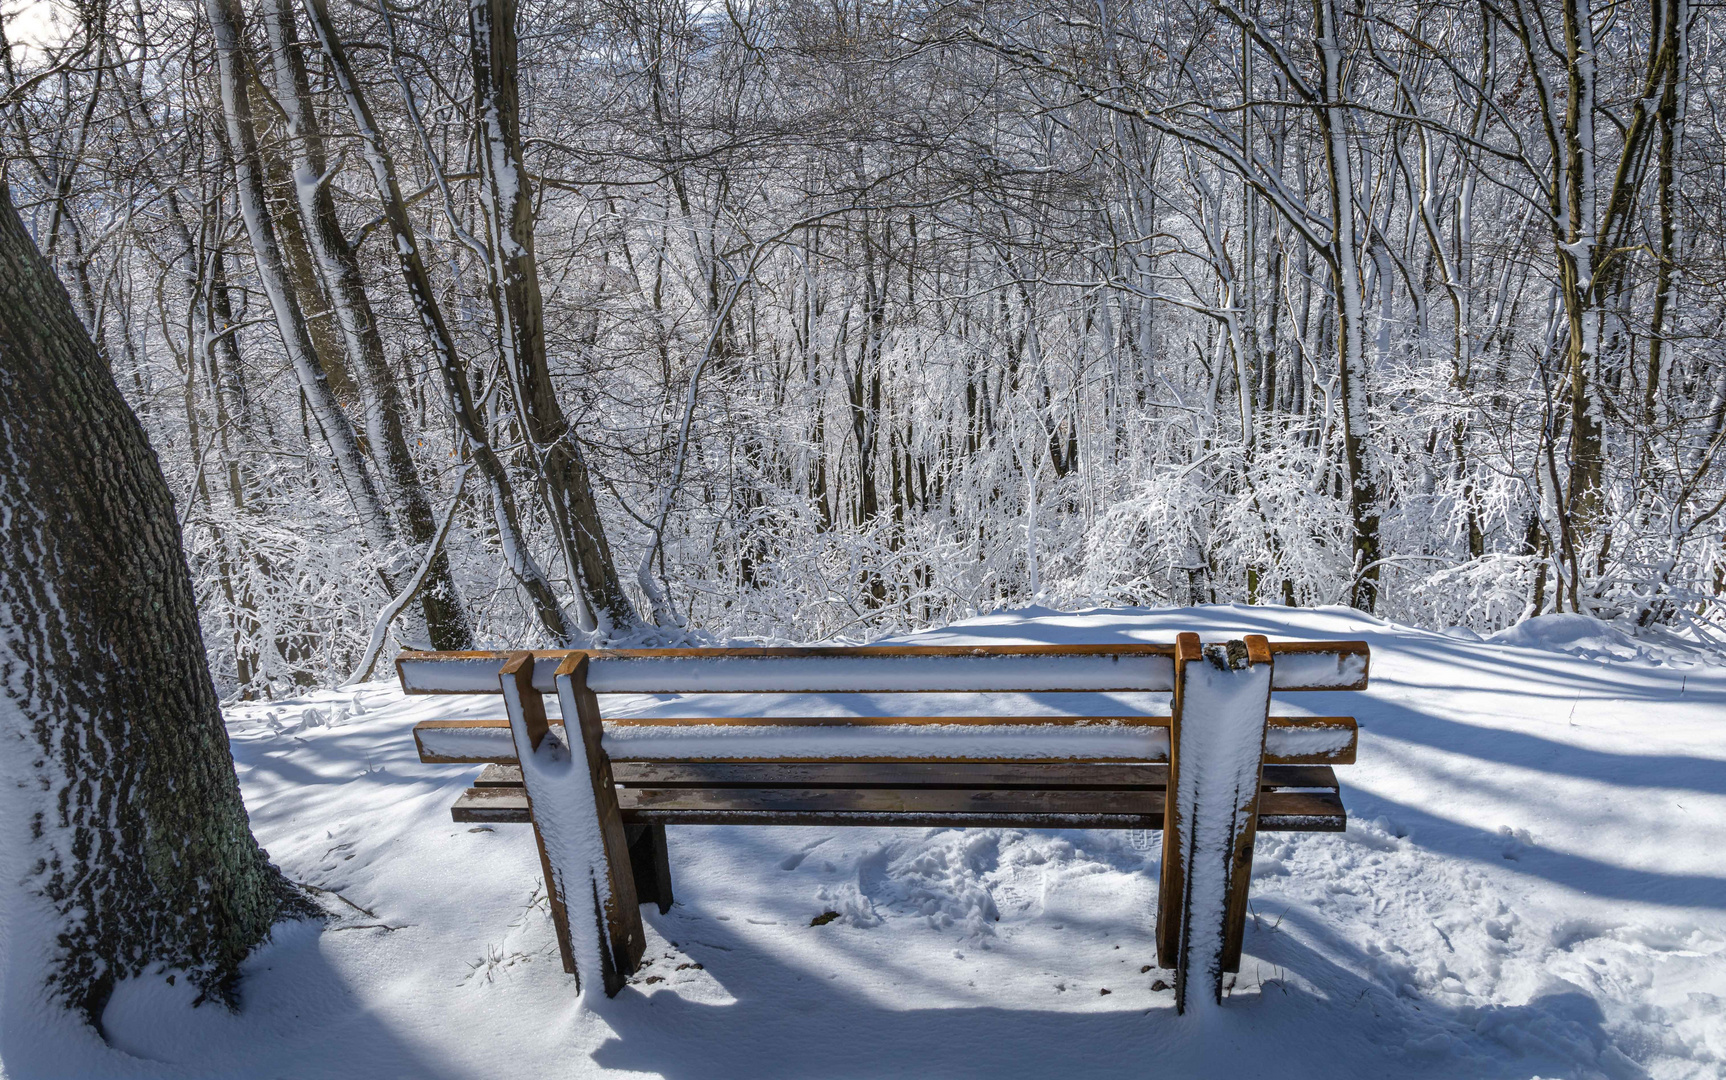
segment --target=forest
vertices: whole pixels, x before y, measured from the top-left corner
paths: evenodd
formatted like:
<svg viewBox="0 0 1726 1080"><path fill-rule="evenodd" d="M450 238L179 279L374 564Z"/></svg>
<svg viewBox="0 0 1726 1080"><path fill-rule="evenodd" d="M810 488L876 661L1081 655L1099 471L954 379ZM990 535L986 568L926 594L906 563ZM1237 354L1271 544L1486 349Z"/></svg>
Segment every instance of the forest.
<svg viewBox="0 0 1726 1080"><path fill-rule="evenodd" d="M1561 611L1707 640L1726 629L1726 111L1717 9L1683 0L1631 4L1566 0L927 0L581 0L303 0L58 0L8 16L0 152L11 197L146 431L173 491L213 674L224 697L271 698L380 675L389 648L865 640L1009 607L1231 603L1353 607L1397 623L1488 632Z"/></svg>

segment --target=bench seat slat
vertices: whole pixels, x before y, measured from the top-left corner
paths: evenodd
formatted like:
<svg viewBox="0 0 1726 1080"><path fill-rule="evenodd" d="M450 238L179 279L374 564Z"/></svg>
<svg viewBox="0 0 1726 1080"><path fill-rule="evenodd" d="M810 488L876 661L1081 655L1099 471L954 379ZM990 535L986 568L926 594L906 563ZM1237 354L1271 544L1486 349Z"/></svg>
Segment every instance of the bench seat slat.
<svg viewBox="0 0 1726 1080"><path fill-rule="evenodd" d="M1000 726L1007 725L1073 727L1106 725L1167 728L1170 718L1165 715L1015 715L954 716L860 716L838 715L796 716L624 716L607 718L605 722L610 730L645 728L740 728L760 727L861 728L891 726L934 727Z"/></svg>
<svg viewBox="0 0 1726 1080"><path fill-rule="evenodd" d="M1150 723L1073 722L1065 717L1049 723L1041 718L996 718L994 723L948 725L939 723L790 726L713 724L670 727L623 725L607 726L604 747L613 761L668 759L813 760L971 759L978 760L1089 760L1152 761L1168 759L1168 728Z"/></svg>
<svg viewBox="0 0 1726 1080"><path fill-rule="evenodd" d="M522 768L517 764L510 764L488 763L473 783L473 787L492 788L523 787Z"/></svg>
<svg viewBox="0 0 1726 1080"><path fill-rule="evenodd" d="M1022 789L906 788L618 788L619 804L625 815L677 810L689 814L734 811L929 813L1063 814L1071 815L1154 814L1160 819L1163 809L1162 792L1148 789ZM1340 802L1333 792L1273 792L1261 796L1261 811L1275 815L1340 813Z"/></svg>
<svg viewBox="0 0 1726 1080"><path fill-rule="evenodd" d="M698 813L645 811L625 815L626 822L677 825L767 825L837 827L986 828L1064 829L1118 829L1161 830L1163 819L1160 809L1156 814L1102 814L1016 813L852 812L754 811L742 810ZM1259 832L1345 832L1346 816L1322 814L1260 815Z"/></svg>
<svg viewBox="0 0 1726 1080"><path fill-rule="evenodd" d="M899 762L865 765L846 763L793 763L747 764L703 762L626 762L614 764L614 780L622 787L945 787L1153 789L1166 789L1167 765L1154 764L984 763ZM1335 771L1327 766L1266 766L1262 781L1265 790L1339 790ZM489 764L474 781L474 787L522 787L520 766Z"/></svg>
<svg viewBox="0 0 1726 1080"><path fill-rule="evenodd" d="M1158 791L1079 792L1050 792L1046 798L1011 798L1032 793L1003 791L987 801L964 789L900 791L877 789L619 789L619 802L625 824L766 824L897 825L913 827L976 826L1046 828L1068 827L1161 829L1164 796ZM1261 796L1259 831L1343 831L1347 816L1335 791L1325 792L1268 792ZM524 788L470 788L452 808L452 819L459 823L525 823L531 820ZM1129 803L1122 795L1143 806L1139 812L1121 812ZM640 798L644 791L653 793L647 801Z"/></svg>
<svg viewBox="0 0 1726 1080"><path fill-rule="evenodd" d="M494 787L476 787L468 789L451 807L451 817L454 822L485 824L531 823L531 816L525 788L518 786Z"/></svg>
<svg viewBox="0 0 1726 1080"><path fill-rule="evenodd" d="M614 764L614 779L624 787L875 787L985 788L1164 789L1168 780L1166 764L974 763L893 762L880 764L820 763L741 764L702 762L630 762ZM1264 776L1264 788L1338 790L1335 771L1327 766L1267 766Z"/></svg>

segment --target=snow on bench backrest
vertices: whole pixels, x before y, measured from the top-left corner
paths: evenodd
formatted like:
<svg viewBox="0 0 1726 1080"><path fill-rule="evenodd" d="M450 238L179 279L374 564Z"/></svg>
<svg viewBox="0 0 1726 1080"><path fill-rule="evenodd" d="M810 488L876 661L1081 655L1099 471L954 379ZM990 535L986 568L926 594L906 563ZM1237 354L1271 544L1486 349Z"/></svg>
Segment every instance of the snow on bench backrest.
<svg viewBox="0 0 1726 1080"><path fill-rule="evenodd" d="M1052 717L1002 717L998 725L875 722L853 726L803 726L735 723L735 718L714 718L711 724L670 726L629 723L627 719L607 720L604 746L615 760L836 760L840 758L910 760L1030 760L1167 762L1169 745L1167 716L1146 716L1131 722L1058 722ZM1353 763L1357 739L1357 725L1348 717L1272 717L1266 735L1266 760L1268 764L1315 765ZM432 763L513 764L517 759L510 729L504 720L482 721L424 721L413 729L421 761ZM558 740L565 738L560 720L551 721Z"/></svg>
<svg viewBox="0 0 1726 1080"><path fill-rule="evenodd" d="M1369 652L1367 643L1359 641L1321 641L1317 642L1271 642L1269 648L1274 661L1272 691L1292 691L1361 690L1367 687Z"/></svg>
<svg viewBox="0 0 1726 1080"><path fill-rule="evenodd" d="M1003 760L1168 761L1168 715L1156 699L1114 696L1168 692L1173 686L1172 645L885 648L838 649L614 650L587 652L586 690L598 694L677 695L646 715L606 716L605 748L617 760L694 759L731 760ZM1356 690L1366 683L1366 645L1358 642L1297 642L1271 646L1277 662L1275 690ZM1267 761L1292 764L1343 764L1353 760L1357 726L1347 717L1272 717L1266 740ZM397 664L408 693L495 693L506 653L404 653ZM436 722L415 729L426 760L511 760L500 731ZM749 716L713 708L714 695L809 695L828 715L792 715L732 696ZM912 701L912 714L938 703L935 715L907 715L866 698L873 694L961 695L960 701ZM532 685L543 692L555 692L554 672L571 650L536 652ZM1078 708L1052 699L1062 694L1100 699ZM1041 699L1008 701L1017 693Z"/></svg>
<svg viewBox="0 0 1726 1080"><path fill-rule="evenodd" d="M956 647L880 647L808 649L590 650L587 687L595 693L711 693L918 692L1169 691L1173 685L1172 649L1163 645L1072 647L1026 646L979 649ZM500 653L404 653L397 663L406 692L497 692L497 675L508 655ZM554 692L554 671L568 651L536 652L534 686L542 692Z"/></svg>
<svg viewBox="0 0 1726 1080"><path fill-rule="evenodd" d="M1083 692L1165 692L1173 689L1173 646L1147 644L1102 646L882 647L797 649L589 650L588 688L596 693L798 693ZM1365 642L1290 642L1271 645L1276 661L1274 690L1359 690L1366 685L1368 660ZM396 663L406 693L498 693L498 674L510 654L499 652L437 653L404 652ZM542 693L555 693L554 672L569 650L536 651L533 684Z"/></svg>

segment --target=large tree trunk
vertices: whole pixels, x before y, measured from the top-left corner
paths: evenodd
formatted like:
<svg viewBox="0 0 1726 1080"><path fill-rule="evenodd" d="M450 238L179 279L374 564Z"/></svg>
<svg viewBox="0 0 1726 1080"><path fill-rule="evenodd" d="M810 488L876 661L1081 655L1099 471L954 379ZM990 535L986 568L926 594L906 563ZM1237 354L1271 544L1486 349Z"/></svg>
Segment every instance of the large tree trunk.
<svg viewBox="0 0 1726 1080"><path fill-rule="evenodd" d="M636 624L636 613L620 582L599 514L579 442L556 397L547 362L542 300L533 247L532 192L521 154L515 22L516 0L477 0L469 6L479 156L483 174L480 198L486 209L494 315L520 421L572 575L602 637Z"/></svg>
<svg viewBox="0 0 1726 1080"><path fill-rule="evenodd" d="M50 269L0 192L0 460L0 628L1 828L13 834L0 853L20 861L0 866L0 953L9 965L44 964L42 993L96 1020L116 982L160 965L183 972L206 996L232 1002L239 964L280 916L306 910L251 836L205 654L172 498L153 451Z"/></svg>

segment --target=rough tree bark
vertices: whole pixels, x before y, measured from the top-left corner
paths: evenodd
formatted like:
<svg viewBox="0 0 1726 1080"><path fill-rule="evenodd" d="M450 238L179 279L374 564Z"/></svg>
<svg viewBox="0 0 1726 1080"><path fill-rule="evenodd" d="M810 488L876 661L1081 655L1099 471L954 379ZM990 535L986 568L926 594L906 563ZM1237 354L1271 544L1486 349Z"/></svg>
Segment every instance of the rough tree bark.
<svg viewBox="0 0 1726 1080"><path fill-rule="evenodd" d="M0 905L15 917L0 921L0 950L12 965L44 961L44 993L96 1022L116 982L160 965L177 970L209 997L232 1003L239 964L280 916L310 913L251 836L205 653L172 499L158 460L46 261L40 256L0 186L0 461L0 653L0 752L8 811L0 827L13 833L0 850L19 864L0 866ZM26 927L43 927L36 940L19 940ZM46 914L46 922L22 917L31 908Z"/></svg>

